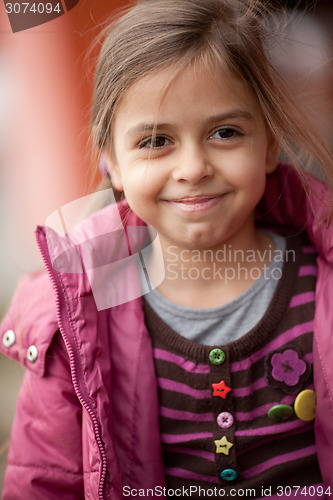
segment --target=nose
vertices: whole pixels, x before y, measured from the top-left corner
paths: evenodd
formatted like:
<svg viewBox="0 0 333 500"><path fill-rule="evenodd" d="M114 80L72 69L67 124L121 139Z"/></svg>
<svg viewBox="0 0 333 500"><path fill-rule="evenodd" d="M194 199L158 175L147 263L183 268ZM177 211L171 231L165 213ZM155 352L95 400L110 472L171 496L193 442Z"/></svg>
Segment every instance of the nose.
<svg viewBox="0 0 333 500"><path fill-rule="evenodd" d="M194 185L199 183L205 179L213 176L214 172L213 167L209 161L202 145L191 142L182 146L177 159L177 164L173 170L173 178L177 181L184 181Z"/></svg>

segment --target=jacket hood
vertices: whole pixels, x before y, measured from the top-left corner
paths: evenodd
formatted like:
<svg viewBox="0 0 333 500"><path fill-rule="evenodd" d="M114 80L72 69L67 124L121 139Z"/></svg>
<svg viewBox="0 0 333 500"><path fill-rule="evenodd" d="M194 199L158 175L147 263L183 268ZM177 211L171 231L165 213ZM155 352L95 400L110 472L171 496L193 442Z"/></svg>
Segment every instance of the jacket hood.
<svg viewBox="0 0 333 500"><path fill-rule="evenodd" d="M295 168L282 164L272 174L268 175L265 193L256 210L257 224L280 231L284 229L285 234L294 234L302 231L306 231L312 243L321 257L330 264L333 265L333 226L332 222L333 212L333 194L326 184L306 172L302 180Z"/></svg>

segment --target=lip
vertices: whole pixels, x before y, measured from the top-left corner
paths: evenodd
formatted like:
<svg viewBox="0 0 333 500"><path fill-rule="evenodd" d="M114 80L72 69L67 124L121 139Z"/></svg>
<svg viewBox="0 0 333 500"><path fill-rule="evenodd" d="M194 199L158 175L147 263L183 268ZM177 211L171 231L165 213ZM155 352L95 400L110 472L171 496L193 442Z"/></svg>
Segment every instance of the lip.
<svg viewBox="0 0 333 500"><path fill-rule="evenodd" d="M208 200L216 198L221 196L221 194L217 194L213 195L200 195L183 197L170 200L167 200L176 203L199 203Z"/></svg>
<svg viewBox="0 0 333 500"><path fill-rule="evenodd" d="M225 194L216 194L212 195L203 195L191 196L166 200L174 209L183 213L187 213L202 212L210 209L214 207L221 201Z"/></svg>

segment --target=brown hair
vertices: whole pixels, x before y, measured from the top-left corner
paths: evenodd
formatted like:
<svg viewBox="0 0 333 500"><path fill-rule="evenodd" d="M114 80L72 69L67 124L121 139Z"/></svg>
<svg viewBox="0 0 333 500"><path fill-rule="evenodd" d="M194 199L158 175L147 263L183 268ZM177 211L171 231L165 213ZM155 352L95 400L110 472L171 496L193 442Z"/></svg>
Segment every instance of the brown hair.
<svg viewBox="0 0 333 500"><path fill-rule="evenodd" d="M118 13L117 19L102 32L105 38L97 65L91 120L93 144L100 150L110 150L112 137L112 119L118 104L125 91L136 81L173 64L180 69L194 61L202 62L208 66L228 67L231 73L246 83L257 100L267 125L282 151L293 163L304 181L303 173L296 151L307 151L309 158L315 158L322 166L328 182L333 185L332 157L328 147L305 113L295 102L282 79L272 65L266 53L265 46L270 37L271 25L267 23L270 13L264 0L144 0Z"/></svg>

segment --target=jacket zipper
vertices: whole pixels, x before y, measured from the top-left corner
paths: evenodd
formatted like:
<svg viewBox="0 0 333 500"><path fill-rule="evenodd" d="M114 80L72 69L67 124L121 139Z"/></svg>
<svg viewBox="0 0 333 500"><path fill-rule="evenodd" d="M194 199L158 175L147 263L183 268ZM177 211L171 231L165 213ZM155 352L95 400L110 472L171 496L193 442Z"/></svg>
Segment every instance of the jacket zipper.
<svg viewBox="0 0 333 500"><path fill-rule="evenodd" d="M77 396L82 406L85 408L89 415L93 424L95 436L101 456L102 462L102 469L99 482L98 495L99 500L103 500L103 491L107 467L107 463L106 454L102 440L97 417L96 416L94 411L86 400L79 386L77 375L75 356L72 345L66 333L61 312L63 300L59 292L60 285L58 284L57 279L52 270L52 266L49 260L48 250L44 251L45 247L43 242L41 240L41 232L43 238L45 238L44 227L38 226L35 233L38 247L40 251L42 258L50 279L55 293L58 325L65 343L69 358L73 385ZM70 328L70 324L68 324L68 328Z"/></svg>

